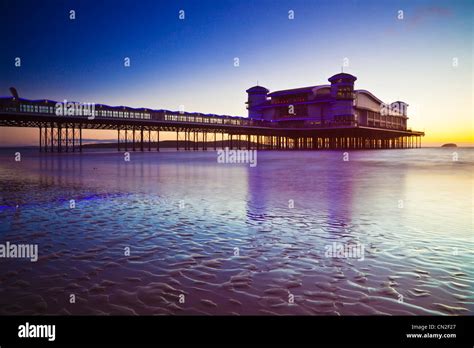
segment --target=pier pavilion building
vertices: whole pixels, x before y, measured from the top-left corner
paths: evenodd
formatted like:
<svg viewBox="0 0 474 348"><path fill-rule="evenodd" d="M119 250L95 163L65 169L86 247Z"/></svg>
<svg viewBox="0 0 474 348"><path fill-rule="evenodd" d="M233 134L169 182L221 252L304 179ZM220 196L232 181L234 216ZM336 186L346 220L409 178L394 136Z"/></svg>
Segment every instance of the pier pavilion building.
<svg viewBox="0 0 474 348"><path fill-rule="evenodd" d="M407 129L407 103L399 101L386 104L369 91L361 89L354 89L354 83L358 79L354 76L346 73L341 73L328 78L330 84L318 85L299 88L282 90L271 92L266 88L261 86L255 86L247 90L248 98L247 106L249 119L262 120L275 122L284 127L297 127L320 126L324 127L345 126L363 126L379 128L403 130Z"/></svg>

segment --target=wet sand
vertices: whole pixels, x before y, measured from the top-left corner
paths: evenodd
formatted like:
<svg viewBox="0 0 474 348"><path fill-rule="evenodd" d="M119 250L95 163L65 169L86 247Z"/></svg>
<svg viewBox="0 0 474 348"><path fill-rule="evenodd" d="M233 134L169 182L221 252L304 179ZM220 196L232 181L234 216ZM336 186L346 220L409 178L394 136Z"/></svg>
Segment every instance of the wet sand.
<svg viewBox="0 0 474 348"><path fill-rule="evenodd" d="M32 151L24 153L20 164L6 151L0 152L0 243L38 243L39 257L37 262L21 259L0 259L0 315L45 314L194 315L198 314L285 315L472 315L474 309L473 286L473 227L472 223L474 151L458 148L459 161L452 162L452 149L415 149L411 150L363 151L352 152L349 162L342 162L342 152L258 152L258 166L217 164L215 152L199 153L132 153L132 160L126 164L120 152L96 152L84 154L39 154ZM364 246L364 259L327 257L324 249L333 243ZM70 294L76 295L76 303L70 304ZM75 208L70 208L70 199L75 201Z"/></svg>

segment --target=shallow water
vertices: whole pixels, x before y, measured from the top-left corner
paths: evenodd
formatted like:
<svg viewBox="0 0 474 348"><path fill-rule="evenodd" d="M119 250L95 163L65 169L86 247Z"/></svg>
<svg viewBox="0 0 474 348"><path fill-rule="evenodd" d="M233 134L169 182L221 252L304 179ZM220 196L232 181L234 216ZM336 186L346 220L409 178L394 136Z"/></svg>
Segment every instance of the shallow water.
<svg viewBox="0 0 474 348"><path fill-rule="evenodd" d="M351 152L347 163L340 151L258 152L258 165L254 168L244 164L218 164L215 152L191 152L131 153L131 162L125 162L122 153L90 151L82 154L40 154L30 150L22 151L22 162L14 162L14 151L0 150L0 243L30 243L39 245L39 261L0 257L0 314L269 314L324 315L417 314L468 315L474 312L473 283L473 186L474 150L458 148L360 151ZM363 253L354 257L329 257L325 251L334 244L363 246ZM76 295L76 303L70 303L70 294ZM75 208L70 208L70 199L75 200ZM457 152L458 160L453 162L453 152Z"/></svg>

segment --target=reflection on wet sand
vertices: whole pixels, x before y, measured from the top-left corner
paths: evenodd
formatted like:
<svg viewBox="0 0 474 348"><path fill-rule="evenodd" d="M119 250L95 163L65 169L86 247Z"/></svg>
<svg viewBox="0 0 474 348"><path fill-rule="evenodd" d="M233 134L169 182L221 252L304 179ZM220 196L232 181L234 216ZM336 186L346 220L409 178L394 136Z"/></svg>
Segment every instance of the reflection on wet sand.
<svg viewBox="0 0 474 348"><path fill-rule="evenodd" d="M410 314L467 314L472 312L472 222L465 207L472 207L472 152L460 150L461 164L440 161L444 153L408 151L353 152L349 162L342 161L340 152L259 152L258 166L217 164L215 153L132 153L131 161L124 164L123 153L61 154L26 154L17 166L11 165L10 156L4 155L0 167L1 190L0 229L1 241L37 243L40 259L35 263L5 258L0 260L0 313L5 314L292 314L319 315ZM328 257L325 251L334 243L345 246L364 245L364 258ZM448 204L436 204L439 194ZM70 294L75 294L76 303L70 303ZM70 199L76 204L71 210Z"/></svg>

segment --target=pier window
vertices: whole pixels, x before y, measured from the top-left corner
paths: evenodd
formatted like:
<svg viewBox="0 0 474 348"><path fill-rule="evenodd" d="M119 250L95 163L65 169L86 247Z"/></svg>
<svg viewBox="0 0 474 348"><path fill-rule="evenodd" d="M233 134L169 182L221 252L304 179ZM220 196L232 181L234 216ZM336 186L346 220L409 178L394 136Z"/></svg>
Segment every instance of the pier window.
<svg viewBox="0 0 474 348"><path fill-rule="evenodd" d="M39 112L42 113L48 113L49 111L49 107L45 106L40 106L39 108Z"/></svg>
<svg viewBox="0 0 474 348"><path fill-rule="evenodd" d="M304 102L308 100L308 95L304 93L301 93L297 94L282 96L274 97L270 100L272 104L289 104L293 103Z"/></svg>
<svg viewBox="0 0 474 348"><path fill-rule="evenodd" d="M345 86L343 87L339 87L337 91L336 98L337 99L350 99L354 98L353 88L349 86Z"/></svg>

